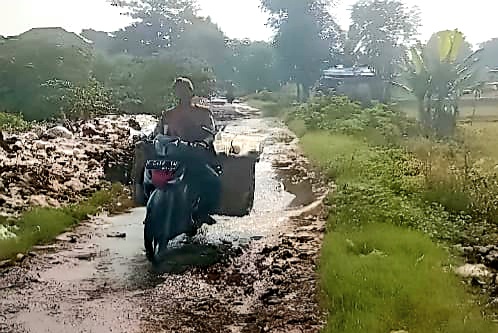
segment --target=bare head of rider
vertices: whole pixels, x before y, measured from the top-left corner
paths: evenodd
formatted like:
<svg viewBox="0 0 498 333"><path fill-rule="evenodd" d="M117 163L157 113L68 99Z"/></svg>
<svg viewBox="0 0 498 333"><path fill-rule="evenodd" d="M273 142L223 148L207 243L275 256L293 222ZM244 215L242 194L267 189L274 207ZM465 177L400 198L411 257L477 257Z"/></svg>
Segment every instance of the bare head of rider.
<svg viewBox="0 0 498 333"><path fill-rule="evenodd" d="M175 80L174 87L176 96L179 100L181 105L190 105L194 94L194 88L192 83L188 78L180 77Z"/></svg>

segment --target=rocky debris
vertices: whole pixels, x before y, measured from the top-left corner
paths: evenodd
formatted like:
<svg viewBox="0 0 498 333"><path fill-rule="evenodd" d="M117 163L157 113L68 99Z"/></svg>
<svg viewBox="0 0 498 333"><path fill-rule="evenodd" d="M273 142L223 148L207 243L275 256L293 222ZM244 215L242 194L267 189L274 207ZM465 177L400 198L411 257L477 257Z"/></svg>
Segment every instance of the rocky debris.
<svg viewBox="0 0 498 333"><path fill-rule="evenodd" d="M468 255L473 253L474 252L474 248L470 246L463 246L460 244L459 244L455 246L454 245L454 249L459 253L463 255Z"/></svg>
<svg viewBox="0 0 498 333"><path fill-rule="evenodd" d="M51 139L56 139L61 138L68 139L72 139L74 135L71 131L66 128L62 126L55 126L57 127L50 128L46 130L42 137L44 138Z"/></svg>
<svg viewBox="0 0 498 333"><path fill-rule="evenodd" d="M260 256L257 261L258 271L261 275L261 280L269 282L260 295L261 304L256 307L258 320L255 326L262 331L285 331L289 329L297 329L303 332L318 332L323 322L323 317L317 304L312 301L316 295L316 262L319 252L321 240L321 230L323 230L323 222L316 220L304 230L296 226L292 233L284 234L279 237L279 244L271 246L266 245L261 249Z"/></svg>
<svg viewBox="0 0 498 333"><path fill-rule="evenodd" d="M138 121L132 118L130 118L128 122L128 126L133 129L137 131L141 131L142 129L142 127Z"/></svg>
<svg viewBox="0 0 498 333"><path fill-rule="evenodd" d="M73 251L75 252L70 252L67 256L71 258L73 258L81 260L89 261L96 257L97 255L97 253L93 251Z"/></svg>
<svg viewBox="0 0 498 333"><path fill-rule="evenodd" d="M90 123L85 123L81 128L81 135L85 137L102 136L102 132L101 134L94 125Z"/></svg>
<svg viewBox="0 0 498 333"><path fill-rule="evenodd" d="M16 256L16 261L18 262L22 262L26 257L26 255L22 253L18 253Z"/></svg>
<svg viewBox="0 0 498 333"><path fill-rule="evenodd" d="M112 233L108 233L107 236L109 238L126 238L126 233L122 232L114 232Z"/></svg>
<svg viewBox="0 0 498 333"><path fill-rule="evenodd" d="M3 260L1 261L0 262L0 268L4 268L10 266L12 264L11 260Z"/></svg>
<svg viewBox="0 0 498 333"><path fill-rule="evenodd" d="M459 254L465 256L470 264L480 264L490 269L498 270L498 246L493 245L481 246L465 246L458 244L452 248Z"/></svg>
<svg viewBox="0 0 498 333"><path fill-rule="evenodd" d="M486 266L481 264L475 265L470 264L466 264L462 266L455 269L455 273L460 276L466 278L472 277L479 278L485 278L491 276L492 274L487 268Z"/></svg>
<svg viewBox="0 0 498 333"><path fill-rule="evenodd" d="M455 273L466 281L470 285L475 287L475 292L487 297L488 301L484 309L485 315L494 321L498 321L498 298L495 296L498 295L498 246L494 245L487 245L467 246L459 245L454 246L454 250L460 255L465 257L467 263L464 265L455 269Z"/></svg>
<svg viewBox="0 0 498 333"><path fill-rule="evenodd" d="M57 237L56 238L57 241L63 242L76 243L78 239L78 235L74 233L69 232L61 234Z"/></svg>
<svg viewBox="0 0 498 333"><path fill-rule="evenodd" d="M2 136L0 143L0 212L9 215L14 215L30 206L54 207L78 201L101 188L103 180L128 182L134 150L133 144L129 141L130 135L129 123L133 122L129 116L96 118L87 122L78 122L70 126L78 131L72 132L64 126L57 126L46 129L38 127L27 133Z"/></svg>
<svg viewBox="0 0 498 333"><path fill-rule="evenodd" d="M245 119L250 118L255 112L259 111L246 105L236 105L235 107L232 105L223 105L207 104L216 120L220 122L230 121L236 119Z"/></svg>
<svg viewBox="0 0 498 333"><path fill-rule="evenodd" d="M38 251L51 251L55 250L59 248L59 246L55 244L50 244L52 245L36 245L32 247L33 250Z"/></svg>

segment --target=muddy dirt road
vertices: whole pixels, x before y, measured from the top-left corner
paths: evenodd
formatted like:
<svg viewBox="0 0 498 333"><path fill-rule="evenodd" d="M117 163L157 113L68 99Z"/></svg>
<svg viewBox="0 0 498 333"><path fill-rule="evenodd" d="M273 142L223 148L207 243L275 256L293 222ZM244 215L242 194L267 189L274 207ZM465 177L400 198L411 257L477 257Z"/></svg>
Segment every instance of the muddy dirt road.
<svg viewBox="0 0 498 333"><path fill-rule="evenodd" d="M310 182L304 159L298 153L293 139L281 125L272 120L246 119L229 124L225 134L249 144L264 144L263 156L256 168L256 196L254 210L250 216L242 218L217 217L218 224L207 227L194 239L178 238L172 248L168 260L154 267L146 261L143 249L143 227L144 209L135 209L126 214L112 217L98 216L69 233L61 236L55 245L35 250L21 264L0 272L0 332L28 332L32 333L65 332L269 332L318 332L324 317L317 304L315 265L323 227L319 214L321 209L318 199L323 193L317 185Z"/></svg>

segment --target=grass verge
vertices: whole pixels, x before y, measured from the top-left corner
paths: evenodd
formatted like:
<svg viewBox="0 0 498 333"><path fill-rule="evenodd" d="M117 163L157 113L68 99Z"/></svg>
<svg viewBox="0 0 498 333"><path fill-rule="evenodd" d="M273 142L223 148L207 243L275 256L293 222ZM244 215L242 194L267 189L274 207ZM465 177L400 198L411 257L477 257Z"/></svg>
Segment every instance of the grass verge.
<svg viewBox="0 0 498 333"><path fill-rule="evenodd" d="M100 211L106 210L110 212L116 212L124 210L130 207L124 194L123 185L115 184L108 189L101 190L95 193L89 198L79 203L61 208L45 208L37 207L24 212L21 217L12 223L16 228L15 233L17 237L13 238L0 240L0 260L9 259L14 257L19 253L26 253L35 245L46 244L51 242L61 233Z"/></svg>
<svg viewBox="0 0 498 333"><path fill-rule="evenodd" d="M326 236L322 252L321 271L321 281L330 315L325 332L344 333L370 332L379 333L402 331L413 333L441 332L454 333L474 333L496 332L496 326L483 320L478 308L468 303L468 296L453 274L443 272L443 267L447 262L448 254L433 244L431 240L421 233L381 222L371 224L357 231L346 230L330 233Z"/></svg>
<svg viewBox="0 0 498 333"><path fill-rule="evenodd" d="M319 131L305 133L301 139L302 146L312 162L324 170L327 176L337 183L337 191L329 198L332 205L328 226L329 231L324 240L319 270L321 287L324 292L324 303L330 314L325 332L343 333L362 332L381 333L403 330L412 333L440 332L449 333L472 332L481 333L498 331L498 327L482 317L479 308L452 272L448 253L437 245L438 241L456 241L465 227L466 221L456 219L440 205L426 202L423 196L425 181L419 170L421 166L404 148L374 146L367 140L359 136Z"/></svg>

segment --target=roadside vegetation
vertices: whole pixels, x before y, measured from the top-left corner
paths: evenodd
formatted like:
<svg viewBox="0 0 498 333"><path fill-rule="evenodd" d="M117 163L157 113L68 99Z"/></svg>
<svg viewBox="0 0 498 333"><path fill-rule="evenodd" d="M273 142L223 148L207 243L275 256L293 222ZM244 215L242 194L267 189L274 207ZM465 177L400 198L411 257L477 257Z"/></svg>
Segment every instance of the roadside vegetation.
<svg viewBox="0 0 498 333"><path fill-rule="evenodd" d="M25 121L22 114L9 113L5 112L0 112L0 131L13 132L17 132L29 129L30 125L29 122Z"/></svg>
<svg viewBox="0 0 498 333"><path fill-rule="evenodd" d="M33 246L38 245L48 244L54 241L57 236L75 226L79 223L101 212L115 213L127 210L132 206L121 184L114 184L95 193L90 198L86 199L79 203L60 208L46 207L35 207L22 213L18 218L0 218L0 225L7 226L7 231L2 239L0 237L0 260L3 260L15 258L17 254L26 254Z"/></svg>
<svg viewBox="0 0 498 333"><path fill-rule="evenodd" d="M331 207L327 234L324 241L320 265L321 284L324 296L324 303L330 314L326 332L387 332L401 330L412 332L494 332L498 327L482 318L476 299L472 299L453 272L453 268L460 261L445 249L455 244L482 245L496 237L495 205L481 194L489 192L489 198L495 198L498 187L488 187L497 177L492 169L483 169L482 153L490 137L483 136L483 132L465 127L459 129L460 136L453 140L443 141L425 137L419 124L397 110L381 105L365 109L343 97L326 97L312 100L287 116L288 125L301 136L302 147L313 163L321 169L338 186L329 199ZM469 154L467 142L474 144L473 154ZM490 166L498 160L488 160ZM482 135L477 142L474 135Z"/></svg>
<svg viewBox="0 0 498 333"><path fill-rule="evenodd" d="M244 97L243 101L249 105L262 111L263 116L268 117L283 117L291 111L296 103L295 96L296 92L292 85L284 87L278 91L272 92L264 90Z"/></svg>

